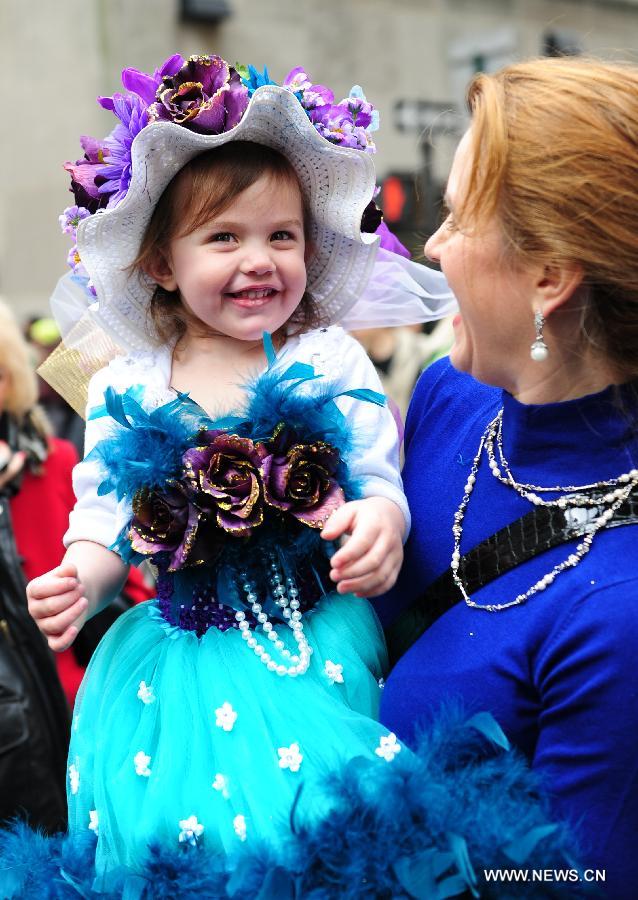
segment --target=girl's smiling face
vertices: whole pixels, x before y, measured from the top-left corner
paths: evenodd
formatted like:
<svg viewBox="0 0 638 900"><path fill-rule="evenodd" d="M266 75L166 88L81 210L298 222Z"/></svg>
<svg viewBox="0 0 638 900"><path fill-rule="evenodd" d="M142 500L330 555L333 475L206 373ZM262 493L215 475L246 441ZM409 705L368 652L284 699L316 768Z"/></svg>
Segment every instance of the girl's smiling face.
<svg viewBox="0 0 638 900"><path fill-rule="evenodd" d="M172 238L166 256L166 272L155 278L168 291L178 290L183 305L208 331L247 341L259 341L264 332L274 333L284 325L298 307L306 288L306 244L304 234L303 207L300 189L293 179L276 179L267 174L261 177L237 196L227 208L189 234Z"/></svg>

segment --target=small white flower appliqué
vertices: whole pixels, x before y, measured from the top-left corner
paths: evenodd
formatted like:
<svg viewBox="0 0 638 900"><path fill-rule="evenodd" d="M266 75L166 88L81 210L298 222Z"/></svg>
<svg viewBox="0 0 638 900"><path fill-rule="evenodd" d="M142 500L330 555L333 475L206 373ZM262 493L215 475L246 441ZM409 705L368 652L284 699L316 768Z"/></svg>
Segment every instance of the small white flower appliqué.
<svg viewBox="0 0 638 900"><path fill-rule="evenodd" d="M152 758L141 750L135 755L133 762L134 764L136 773L138 776L149 777L151 773L151 769L149 768L149 764Z"/></svg>
<svg viewBox="0 0 638 900"><path fill-rule="evenodd" d="M69 765L68 770L69 781L71 794L75 796L78 792L80 784L80 776L77 756L75 761Z"/></svg>
<svg viewBox="0 0 638 900"><path fill-rule="evenodd" d="M180 843L187 843L194 847L197 843L204 831L204 825L199 823L195 815L192 815L186 819L179 821L180 832L178 838Z"/></svg>
<svg viewBox="0 0 638 900"><path fill-rule="evenodd" d="M218 772L215 776L215 780L213 781L212 786L215 790L221 793L224 799L229 799L230 794L229 792L228 785L229 779L224 775Z"/></svg>
<svg viewBox="0 0 638 900"><path fill-rule="evenodd" d="M242 842L246 840L247 832L246 820L244 815L239 814L234 817L233 822L233 827L236 834Z"/></svg>
<svg viewBox="0 0 638 900"><path fill-rule="evenodd" d="M375 750L375 754L389 762L393 760L397 754L401 751L401 746L394 733L390 733L386 736L381 736L379 746Z"/></svg>
<svg viewBox="0 0 638 900"><path fill-rule="evenodd" d="M228 732L232 731L238 716L230 703L227 701L220 707L215 710L216 722L216 726L221 728L225 731Z"/></svg>
<svg viewBox="0 0 638 900"><path fill-rule="evenodd" d="M340 683L344 683L343 670L343 665L334 663L330 660L326 660L324 670L326 676L331 684Z"/></svg>
<svg viewBox="0 0 638 900"><path fill-rule="evenodd" d="M89 810L89 816L90 820L88 826L89 830L93 831L96 836L98 835L99 823L98 815L97 810Z"/></svg>
<svg viewBox="0 0 638 900"><path fill-rule="evenodd" d="M288 747L282 747L278 749L279 758L279 767L283 769L288 769L292 772L296 772L299 771L303 758L297 743L293 743Z"/></svg>
<svg viewBox="0 0 638 900"><path fill-rule="evenodd" d="M153 687L149 684L148 686L144 680L140 682L139 688L136 696L146 705L152 704L156 699Z"/></svg>

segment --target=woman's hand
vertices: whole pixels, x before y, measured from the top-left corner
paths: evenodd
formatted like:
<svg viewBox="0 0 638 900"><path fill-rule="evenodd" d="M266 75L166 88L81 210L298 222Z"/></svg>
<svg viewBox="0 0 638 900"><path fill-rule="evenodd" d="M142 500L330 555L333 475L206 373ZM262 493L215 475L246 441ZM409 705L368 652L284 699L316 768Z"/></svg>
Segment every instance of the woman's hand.
<svg viewBox="0 0 638 900"><path fill-rule="evenodd" d="M46 639L50 648L57 652L67 649L73 642L87 618L88 602L84 594L84 589L78 578L77 568L73 563L65 561L55 569L31 581L27 586L28 610Z"/></svg>
<svg viewBox="0 0 638 900"><path fill-rule="evenodd" d="M322 537L327 540L335 540L347 534L351 535L331 559L331 579L337 583L337 591L341 594L351 592L359 596L371 597L385 592L395 584L403 559L402 539L405 528L404 516L396 504L384 497L372 497L347 503L332 514L322 531Z"/></svg>
<svg viewBox="0 0 638 900"><path fill-rule="evenodd" d="M26 453L22 451L12 452L8 444L4 441L0 441L0 491L23 470L26 458Z"/></svg>

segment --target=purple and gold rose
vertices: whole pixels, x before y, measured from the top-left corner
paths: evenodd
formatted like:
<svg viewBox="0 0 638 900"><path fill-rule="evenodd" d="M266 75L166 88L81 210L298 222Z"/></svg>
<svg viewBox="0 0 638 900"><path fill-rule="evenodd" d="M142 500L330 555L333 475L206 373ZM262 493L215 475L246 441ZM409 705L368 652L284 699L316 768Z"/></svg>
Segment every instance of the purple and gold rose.
<svg viewBox="0 0 638 900"><path fill-rule="evenodd" d="M204 513L190 501L185 490L178 482L168 484L163 490L142 489L137 492L132 501L133 517L129 530L129 539L134 550L142 555L153 556L161 552L170 552L169 570L173 571L188 565L195 565L212 560L221 551L221 541L207 534L204 542L200 527Z"/></svg>
<svg viewBox="0 0 638 900"><path fill-rule="evenodd" d="M211 511L220 529L237 536L246 536L263 521L263 489L262 466L266 451L262 444L255 444L252 440L222 431L207 431L200 435L199 445L186 451L183 458L188 488L196 498L197 505Z"/></svg>
<svg viewBox="0 0 638 900"><path fill-rule="evenodd" d="M331 514L345 502L345 496L335 477L340 458L338 450L324 441L316 441L312 443L295 443L293 434L287 431L284 426L278 426L273 437L272 453L263 461L264 490L266 503L293 516L306 525L320 530Z"/></svg>
<svg viewBox="0 0 638 900"><path fill-rule="evenodd" d="M236 70L220 57L215 55L190 56L176 73L165 75L157 90L157 99L148 109L149 121L168 120L202 134L219 134L229 130L238 124L248 105L248 91Z"/></svg>

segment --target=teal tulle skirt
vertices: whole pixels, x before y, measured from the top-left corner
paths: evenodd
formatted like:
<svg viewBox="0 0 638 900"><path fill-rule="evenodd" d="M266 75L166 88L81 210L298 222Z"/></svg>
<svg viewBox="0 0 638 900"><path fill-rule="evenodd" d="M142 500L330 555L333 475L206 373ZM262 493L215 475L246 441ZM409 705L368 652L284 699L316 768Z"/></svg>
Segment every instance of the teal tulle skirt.
<svg viewBox="0 0 638 900"><path fill-rule="evenodd" d="M68 766L69 835L97 834L95 867L98 883L119 870L135 870L151 843L168 847L194 843L230 857L251 845L266 844L275 854L288 838L290 813L302 783L319 781L354 757L377 758L393 750L385 729L376 721L380 690L379 681L386 663L383 636L371 606L364 600L332 593L304 616L304 632L313 651L308 672L293 678L268 671L234 627L224 631L212 627L200 637L166 622L154 600L140 605L120 617L101 642L89 666L75 707Z"/></svg>

